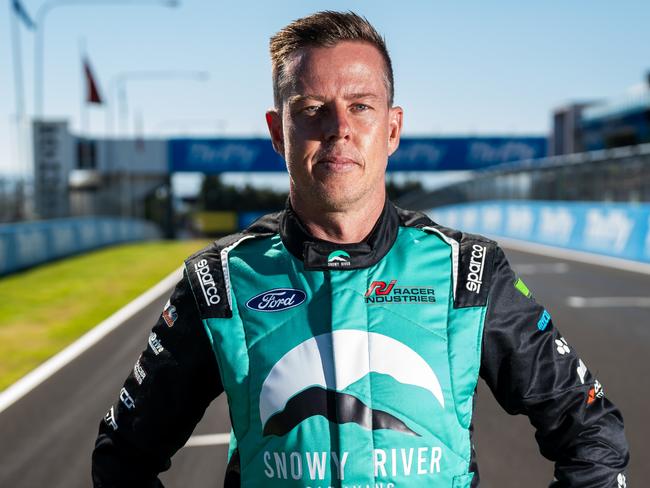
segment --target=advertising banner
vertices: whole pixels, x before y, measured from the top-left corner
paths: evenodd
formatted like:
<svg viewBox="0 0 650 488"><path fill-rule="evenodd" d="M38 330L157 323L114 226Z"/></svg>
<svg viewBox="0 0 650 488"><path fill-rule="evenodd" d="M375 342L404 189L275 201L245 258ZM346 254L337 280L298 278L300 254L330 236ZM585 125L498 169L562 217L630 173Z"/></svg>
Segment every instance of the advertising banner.
<svg viewBox="0 0 650 488"><path fill-rule="evenodd" d="M408 171L475 170L503 163L546 157L546 137L459 137L437 138L416 138L402 137L398 151L389 158L388 171ZM273 149L269 139L261 138L240 139L171 139L168 143L170 172L200 172L208 174L217 174L223 172L286 172L285 162Z"/></svg>
<svg viewBox="0 0 650 488"><path fill-rule="evenodd" d="M600 254L636 261L650 262L650 204L547 201L489 201L448 206L432 209L428 213L431 218L442 225L469 232L517 239L574 250Z"/></svg>

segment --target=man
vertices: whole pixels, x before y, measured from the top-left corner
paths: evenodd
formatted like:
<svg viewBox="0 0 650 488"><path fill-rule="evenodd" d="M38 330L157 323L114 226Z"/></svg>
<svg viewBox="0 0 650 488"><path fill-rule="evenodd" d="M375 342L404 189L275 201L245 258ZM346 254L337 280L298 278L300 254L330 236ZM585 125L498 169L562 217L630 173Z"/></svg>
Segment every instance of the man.
<svg viewBox="0 0 650 488"><path fill-rule="evenodd" d="M404 111L393 105L392 67L384 42L366 20L352 13L322 12L293 22L271 39L275 108L265 114L275 150L285 158L290 178L290 198L286 210L263 218L241 233L220 240L186 260L185 275L175 289L119 397L102 422L93 458L93 476L96 487L160 486L156 475L170 466L170 457L185 443L209 403L225 390L233 428L226 486L263 487L369 486L376 487L476 487L479 479L471 441L473 396L480 373L506 411L530 416L542 454L555 462L555 487L622 487L628 456L621 415L604 396L602 388L554 327L549 314L532 299L527 288L511 271L501 249L491 240L440 227L422 214L399 210L386 200L384 178L388 158L398 147Z"/></svg>

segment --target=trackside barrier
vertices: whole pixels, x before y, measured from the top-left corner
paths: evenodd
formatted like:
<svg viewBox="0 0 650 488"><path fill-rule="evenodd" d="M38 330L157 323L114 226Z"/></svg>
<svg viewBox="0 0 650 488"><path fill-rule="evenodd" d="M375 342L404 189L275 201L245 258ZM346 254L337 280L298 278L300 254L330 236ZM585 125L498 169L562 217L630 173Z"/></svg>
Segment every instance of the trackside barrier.
<svg viewBox="0 0 650 488"><path fill-rule="evenodd" d="M650 263L650 204L541 201L488 201L484 202L460 204L434 208L426 212L434 221L442 225L470 232L522 240L574 250L600 254L625 259Z"/></svg>
<svg viewBox="0 0 650 488"><path fill-rule="evenodd" d="M135 219L99 217L97 218L75 218L6 224L0 224L0 275L5 274L70 255L122 242L160 238L161 234L156 225L149 222Z"/></svg>

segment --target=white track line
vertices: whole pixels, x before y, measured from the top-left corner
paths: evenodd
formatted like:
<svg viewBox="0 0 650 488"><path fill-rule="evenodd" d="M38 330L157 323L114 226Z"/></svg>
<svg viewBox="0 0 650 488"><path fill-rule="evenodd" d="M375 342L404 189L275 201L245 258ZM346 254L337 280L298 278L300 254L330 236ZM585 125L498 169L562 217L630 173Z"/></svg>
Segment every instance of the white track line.
<svg viewBox="0 0 650 488"><path fill-rule="evenodd" d="M119 310L85 334L76 341L10 386L0 394L0 413L83 353L101 340L107 335L164 294L182 278L182 266L153 287Z"/></svg>
<svg viewBox="0 0 650 488"><path fill-rule="evenodd" d="M587 297L571 296L567 298L567 304L574 308L598 308L621 307L635 307L650 308L650 297Z"/></svg>
<svg viewBox="0 0 650 488"><path fill-rule="evenodd" d="M598 254L561 248L515 239L508 238L492 235L490 237L506 248L535 254L580 262L610 268L650 275L650 263L629 260Z"/></svg>
<svg viewBox="0 0 650 488"><path fill-rule="evenodd" d="M184 447L198 447L216 445L224 445L229 444L230 440L230 433L224 433L222 434L196 435L189 438L187 442Z"/></svg>
<svg viewBox="0 0 650 488"><path fill-rule="evenodd" d="M556 263L536 263L518 264L514 265L515 271L519 274L525 274L529 275L540 274L564 274L569 272L569 264L562 262L558 262Z"/></svg>

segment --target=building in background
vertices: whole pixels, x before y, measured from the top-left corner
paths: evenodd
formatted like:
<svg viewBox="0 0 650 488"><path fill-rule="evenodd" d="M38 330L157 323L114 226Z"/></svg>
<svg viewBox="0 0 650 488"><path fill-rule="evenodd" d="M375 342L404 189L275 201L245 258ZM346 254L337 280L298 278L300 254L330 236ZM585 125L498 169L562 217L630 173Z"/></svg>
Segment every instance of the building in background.
<svg viewBox="0 0 650 488"><path fill-rule="evenodd" d="M549 140L549 155L553 156L620 147L650 143L650 72L648 72L645 82L637 87L633 91L622 96L600 102L578 103L560 107L553 111L552 131Z"/></svg>
<svg viewBox="0 0 650 488"><path fill-rule="evenodd" d="M589 103L573 103L554 109L552 121L552 131L548 143L549 156L554 156L583 152L582 133L581 129L583 110L591 104Z"/></svg>
<svg viewBox="0 0 650 488"><path fill-rule="evenodd" d="M105 215L146 218L144 201L158 190L168 185L169 177L167 150L167 141L162 139L90 139L70 133L67 121L33 121L33 160L34 210L37 218L45 219L97 215Z"/></svg>

